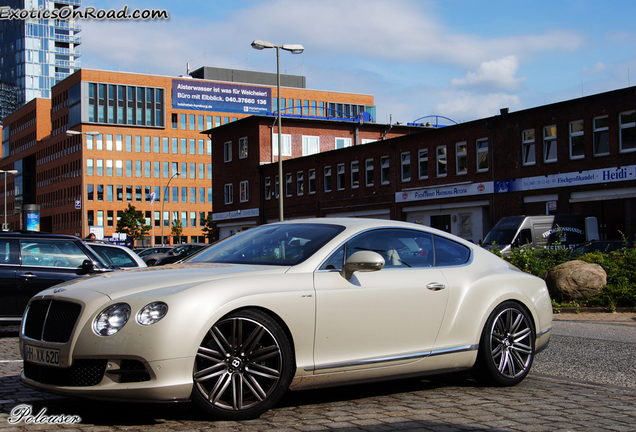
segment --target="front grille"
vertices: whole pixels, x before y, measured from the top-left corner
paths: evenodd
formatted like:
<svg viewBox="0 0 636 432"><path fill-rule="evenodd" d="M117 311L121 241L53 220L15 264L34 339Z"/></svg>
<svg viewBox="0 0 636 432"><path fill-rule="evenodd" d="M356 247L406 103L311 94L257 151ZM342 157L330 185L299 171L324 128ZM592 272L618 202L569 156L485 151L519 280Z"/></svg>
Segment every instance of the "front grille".
<svg viewBox="0 0 636 432"><path fill-rule="evenodd" d="M75 361L71 367L67 368L63 368L40 365L24 361L24 373L25 377L40 383L44 384L60 386L77 387L93 386L99 384L103 377L107 364L107 360L80 359Z"/></svg>
<svg viewBox="0 0 636 432"><path fill-rule="evenodd" d="M66 343L70 339L73 329L81 311L81 305L64 301L52 300L36 300L31 303L25 315L24 330L24 335L30 339L48 342Z"/></svg>

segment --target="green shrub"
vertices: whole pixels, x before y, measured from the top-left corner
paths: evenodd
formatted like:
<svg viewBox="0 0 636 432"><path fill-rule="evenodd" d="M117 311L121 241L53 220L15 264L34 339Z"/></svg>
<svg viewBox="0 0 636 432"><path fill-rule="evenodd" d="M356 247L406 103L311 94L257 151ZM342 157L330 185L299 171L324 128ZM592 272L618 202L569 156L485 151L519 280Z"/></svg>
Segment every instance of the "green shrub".
<svg viewBox="0 0 636 432"><path fill-rule="evenodd" d="M521 270L534 275L540 277L548 270L572 259L578 259L590 263L599 264L607 274L607 283L603 290L596 296L580 304L576 303L573 307L593 306L606 307L613 311L618 307L625 307L636 308L636 248L626 246L619 250L607 253L599 252L593 252L574 257L570 257L570 251L563 249L531 248L521 248L513 250L503 258ZM553 301L553 305L557 310L561 307L572 307L572 304L558 304ZM501 257L501 253L497 250L491 251Z"/></svg>

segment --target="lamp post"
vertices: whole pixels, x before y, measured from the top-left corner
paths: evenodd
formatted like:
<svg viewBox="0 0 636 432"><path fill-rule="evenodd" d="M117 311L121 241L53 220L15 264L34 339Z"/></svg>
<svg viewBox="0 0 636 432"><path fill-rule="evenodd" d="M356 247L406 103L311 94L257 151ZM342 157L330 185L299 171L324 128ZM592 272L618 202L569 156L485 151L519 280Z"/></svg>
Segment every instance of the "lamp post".
<svg viewBox="0 0 636 432"><path fill-rule="evenodd" d="M162 201L162 208L160 220L161 220L161 235L162 239L161 240L162 246L164 246L164 235L163 237L164 229L163 231L164 225L163 220L164 206L169 185L172 179L176 177L180 176L180 172L176 172L176 173L172 175L168 181L166 186L164 190L164 198Z"/></svg>
<svg viewBox="0 0 636 432"><path fill-rule="evenodd" d="M2 231L9 231L7 221L7 191L6 187L7 183L7 174L11 174L15 175L19 172L16 170L0 170L0 173L4 173L4 222L2 227Z"/></svg>
<svg viewBox="0 0 636 432"><path fill-rule="evenodd" d="M275 45L271 43L259 40L254 40L251 45L254 49L261 50L268 48L276 48L277 64L277 90L278 106L277 112L278 134L278 154L279 188L279 220L284 221L283 206L283 180L282 153L281 113L281 106L280 101L281 97L280 80L280 49L289 51L293 54L300 54L304 51L304 47L299 44L295 44Z"/></svg>
<svg viewBox="0 0 636 432"><path fill-rule="evenodd" d="M82 211L81 209L82 215L81 219L82 221L82 229L81 235L83 239L86 235L84 228L85 226L84 221L89 222L84 218L86 207L86 202L87 202L84 198L84 190L82 190ZM80 132L81 131L66 130L66 135L71 136L84 135L91 136L95 136L101 133L96 131ZM82 144L84 143L82 138ZM82 181L82 185L85 183ZM82 149L83 149L83 145L82 145Z"/></svg>

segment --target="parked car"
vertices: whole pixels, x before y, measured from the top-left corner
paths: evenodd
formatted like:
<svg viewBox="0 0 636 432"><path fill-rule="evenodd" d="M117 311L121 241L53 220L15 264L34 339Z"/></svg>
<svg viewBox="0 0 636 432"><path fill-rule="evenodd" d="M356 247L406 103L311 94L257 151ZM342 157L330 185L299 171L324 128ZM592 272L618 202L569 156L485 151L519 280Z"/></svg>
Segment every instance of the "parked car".
<svg viewBox="0 0 636 432"><path fill-rule="evenodd" d="M551 301L544 281L515 268L485 249L439 230L405 222L348 218L282 222L256 227L220 241L179 264L120 272L47 290L32 299L25 314L19 347L25 361L21 381L29 387L64 395L104 399L176 402L191 399L215 419L253 419L275 405L286 391L460 370L472 370L477 379L500 387L520 383L529 372L536 353L546 348L551 334L552 314Z"/></svg>
<svg viewBox="0 0 636 432"><path fill-rule="evenodd" d="M80 278L110 270L106 264L81 240L75 237L34 232L20 231L22 232L0 232L0 324L19 322L30 298L37 293L47 288L68 280Z"/></svg>
<svg viewBox="0 0 636 432"><path fill-rule="evenodd" d="M137 255L142 258L148 255L153 254L163 253L167 252L173 248L174 247L168 246L160 246L158 247L153 247L141 249L136 251Z"/></svg>
<svg viewBox="0 0 636 432"><path fill-rule="evenodd" d="M164 264L174 263L187 257L205 247L209 246L209 244L203 243L188 243L176 246L165 252L161 253L150 254L143 257L144 262L149 266L166 265Z"/></svg>
<svg viewBox="0 0 636 432"><path fill-rule="evenodd" d="M147 267L146 263L136 254L132 250L127 247L104 242L94 241L93 242L87 241L87 245L96 253L99 255L102 260L111 267L117 269L127 269L132 268Z"/></svg>

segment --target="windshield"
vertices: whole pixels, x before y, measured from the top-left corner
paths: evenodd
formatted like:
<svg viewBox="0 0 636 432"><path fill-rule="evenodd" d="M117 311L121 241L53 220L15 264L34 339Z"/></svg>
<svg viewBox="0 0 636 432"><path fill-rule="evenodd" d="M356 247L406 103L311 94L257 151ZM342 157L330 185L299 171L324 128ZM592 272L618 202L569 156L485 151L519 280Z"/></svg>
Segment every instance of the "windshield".
<svg viewBox="0 0 636 432"><path fill-rule="evenodd" d="M488 234L484 240L483 244L488 244L507 245L511 244L517 231L514 229L496 230L492 229Z"/></svg>
<svg viewBox="0 0 636 432"><path fill-rule="evenodd" d="M323 224L283 224L279 225L265 225L239 233L220 242L188 260L192 263L223 263L273 265L294 265L304 261L337 235L344 230L343 226Z"/></svg>

